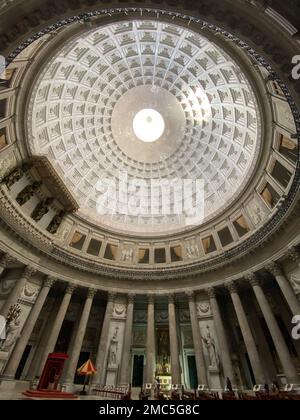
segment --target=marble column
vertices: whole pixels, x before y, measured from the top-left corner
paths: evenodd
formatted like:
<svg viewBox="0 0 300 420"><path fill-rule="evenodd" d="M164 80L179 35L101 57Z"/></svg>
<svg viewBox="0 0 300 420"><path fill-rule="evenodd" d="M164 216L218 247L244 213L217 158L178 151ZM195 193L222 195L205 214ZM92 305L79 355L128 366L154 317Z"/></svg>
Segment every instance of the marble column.
<svg viewBox="0 0 300 420"><path fill-rule="evenodd" d="M0 259L0 276L1 276L3 272L7 267L11 259L11 257L7 254L3 254Z"/></svg>
<svg viewBox="0 0 300 420"><path fill-rule="evenodd" d="M253 290L262 312L270 333L279 358L281 362L288 383L294 384L298 384L300 381L295 367L292 361L289 351L276 320L269 303L266 298L264 293L255 274L251 273L247 278L252 286Z"/></svg>
<svg viewBox="0 0 300 420"><path fill-rule="evenodd" d="M125 327L124 339L122 351L121 364L120 377L119 381L120 385L129 385L131 381L130 380L131 355L132 333L133 322L134 294L130 294L128 297L127 311L127 315Z"/></svg>
<svg viewBox="0 0 300 420"><path fill-rule="evenodd" d="M0 311L0 315L7 317L10 307L18 302L18 300L21 294L23 289L27 282L35 272L35 271L32 267L27 266L24 270L20 279L16 281L16 282L6 301L5 302Z"/></svg>
<svg viewBox="0 0 300 420"><path fill-rule="evenodd" d="M181 384L181 370L179 356L179 344L177 332L177 325L175 307L175 299L174 295L170 295L169 298L168 308L169 324L169 332L170 346L171 362L172 384Z"/></svg>
<svg viewBox="0 0 300 420"><path fill-rule="evenodd" d="M96 384L105 385L106 373L107 358L108 344L109 330L114 304L115 293L109 293L108 298L105 314L102 327L96 360L96 364L97 372L93 378L93 383Z"/></svg>
<svg viewBox="0 0 300 420"><path fill-rule="evenodd" d="M55 279L48 277L45 281L40 291L36 301L30 313L22 330L21 334L17 343L5 368L2 378L14 379L16 372L25 349L39 316L42 309L44 305L50 289L54 283Z"/></svg>
<svg viewBox="0 0 300 420"><path fill-rule="evenodd" d="M41 362L39 366L39 376L41 375L45 365L47 359L49 354L50 354L55 350L55 346L57 342L62 325L72 297L72 295L76 287L75 285L69 284L66 289L64 296L57 314L55 321L48 339L47 345L46 345Z"/></svg>
<svg viewBox="0 0 300 420"><path fill-rule="evenodd" d="M96 290L91 288L88 291L87 295L78 327L75 337L74 342L68 363L66 372L65 381L68 385L73 385L74 379L81 350L86 331L87 326L94 297Z"/></svg>
<svg viewBox="0 0 300 420"><path fill-rule="evenodd" d="M216 296L216 292L214 288L211 288L207 290L210 301L210 304L213 316L216 333L220 351L220 356L222 364L224 374L225 378L229 378L233 386L236 387L236 382L232 362L230 355L230 351L225 329L221 315L219 307Z"/></svg>
<svg viewBox="0 0 300 420"><path fill-rule="evenodd" d="M276 263L273 263L266 266L266 270L272 274L275 278L287 303L290 308L293 315L300 315L300 303L289 281L286 277L280 265Z"/></svg>
<svg viewBox="0 0 300 420"><path fill-rule="evenodd" d="M197 316L197 313L195 301L195 297L193 292L187 293L189 301L189 306L192 331L194 348L196 364L198 380L198 385L204 385L208 386L208 381L206 372L206 368L204 355L203 348L203 343L200 331L200 328Z"/></svg>
<svg viewBox="0 0 300 420"><path fill-rule="evenodd" d="M146 355L146 369L144 383L153 383L155 372L155 315L154 300L154 296L148 296L147 320L147 332Z"/></svg>
<svg viewBox="0 0 300 420"><path fill-rule="evenodd" d="M258 352L257 347L250 328L247 317L245 312L235 283L234 282L230 282L226 285L230 293L233 304L237 317L246 348L253 372L255 379L257 385L263 385L267 382Z"/></svg>

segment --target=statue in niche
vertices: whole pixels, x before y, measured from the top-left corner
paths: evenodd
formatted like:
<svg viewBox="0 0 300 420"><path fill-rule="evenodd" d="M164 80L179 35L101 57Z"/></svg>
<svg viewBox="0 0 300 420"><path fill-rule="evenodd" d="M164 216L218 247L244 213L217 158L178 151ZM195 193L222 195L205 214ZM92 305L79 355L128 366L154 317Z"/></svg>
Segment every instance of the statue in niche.
<svg viewBox="0 0 300 420"><path fill-rule="evenodd" d="M17 203L21 206L23 205L30 200L41 185L43 183L37 181L32 184L26 186L18 195L16 199Z"/></svg>
<svg viewBox="0 0 300 420"><path fill-rule="evenodd" d="M52 234L58 233L57 232L58 228L59 228L66 213L63 210L61 211L55 215L51 222L47 228L47 231Z"/></svg>
<svg viewBox="0 0 300 420"><path fill-rule="evenodd" d="M49 206L53 203L54 199L52 198L46 198L39 203L34 210L31 215L32 219L37 222L41 220L43 216L47 214L49 210Z"/></svg>
<svg viewBox="0 0 300 420"><path fill-rule="evenodd" d="M121 257L121 261L124 262L131 262L133 258L133 250L132 248L130 249L126 249L122 250Z"/></svg>
<svg viewBox="0 0 300 420"><path fill-rule="evenodd" d="M1 346L0 349L4 352L9 352L12 348L16 342L19 337L20 327L20 319L21 309L19 304L15 304L10 307L9 312L6 319L6 338L1 342Z"/></svg>
<svg viewBox="0 0 300 420"><path fill-rule="evenodd" d="M210 329L209 325L207 325L207 332L206 337L202 337L202 339L207 349L209 357L209 366L212 367L217 367L218 365L218 358L216 350L215 341L213 337L211 336Z"/></svg>
<svg viewBox="0 0 300 420"><path fill-rule="evenodd" d="M195 258L199 256L199 249L196 243L194 242L192 243L187 244L186 248L187 254L189 258Z"/></svg>
<svg viewBox="0 0 300 420"><path fill-rule="evenodd" d="M108 357L108 366L115 366L117 363L118 342L118 340L117 339L119 327L116 327L114 334L111 340L110 345Z"/></svg>
<svg viewBox="0 0 300 420"><path fill-rule="evenodd" d="M9 189L10 188L23 177L23 176L31 167L31 165L26 163L20 167L16 168L8 175L3 179L3 181L6 185Z"/></svg>

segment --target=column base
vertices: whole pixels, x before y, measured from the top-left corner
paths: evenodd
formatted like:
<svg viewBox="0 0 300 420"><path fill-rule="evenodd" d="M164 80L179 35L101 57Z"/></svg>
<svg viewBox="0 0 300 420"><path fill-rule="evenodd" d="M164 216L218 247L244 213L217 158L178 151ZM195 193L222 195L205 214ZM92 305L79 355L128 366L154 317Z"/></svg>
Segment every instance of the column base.
<svg viewBox="0 0 300 420"><path fill-rule="evenodd" d="M75 385L74 384L70 382L71 383L63 383L62 386L62 390L63 392L72 393L74 392Z"/></svg>

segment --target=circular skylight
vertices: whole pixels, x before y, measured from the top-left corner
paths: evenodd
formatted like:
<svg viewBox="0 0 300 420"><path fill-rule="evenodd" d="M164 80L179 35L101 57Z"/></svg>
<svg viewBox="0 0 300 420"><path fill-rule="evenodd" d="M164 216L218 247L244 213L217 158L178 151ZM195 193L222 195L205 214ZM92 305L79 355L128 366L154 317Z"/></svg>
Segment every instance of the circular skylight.
<svg viewBox="0 0 300 420"><path fill-rule="evenodd" d="M133 121L133 129L136 136L142 141L148 143L154 142L158 140L162 135L165 129L165 123L163 118L160 113L152 109L144 109L137 113Z"/></svg>
<svg viewBox="0 0 300 420"><path fill-rule="evenodd" d="M111 229L138 234L161 234L179 231L207 221L223 212L238 196L252 175L260 149L260 117L255 96L251 86L240 67L226 53L205 37L188 29L164 22L145 20L131 20L90 29L79 37L67 42L42 70L32 91L28 111L28 140L32 155L46 155L79 202L81 215ZM186 202L197 204L197 191L203 191L203 214L194 217L190 207L182 203L182 185L187 185ZM170 188L162 194L158 182Z"/></svg>

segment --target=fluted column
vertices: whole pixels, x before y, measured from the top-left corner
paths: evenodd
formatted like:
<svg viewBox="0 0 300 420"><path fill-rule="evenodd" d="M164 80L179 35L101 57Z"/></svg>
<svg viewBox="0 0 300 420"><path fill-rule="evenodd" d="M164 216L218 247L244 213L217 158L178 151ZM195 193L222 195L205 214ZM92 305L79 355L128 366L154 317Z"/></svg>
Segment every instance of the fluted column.
<svg viewBox="0 0 300 420"><path fill-rule="evenodd" d="M154 300L154 296L150 296L148 297L147 320L147 333L146 356L146 370L144 383L153 383L155 366L155 315Z"/></svg>
<svg viewBox="0 0 300 420"><path fill-rule="evenodd" d="M128 297L127 311L127 315L125 327L124 340L122 352L121 364L120 379L120 385L125 385L130 384L130 378L131 354L132 333L133 321L134 298L134 294L130 294Z"/></svg>
<svg viewBox="0 0 300 420"><path fill-rule="evenodd" d="M39 368L39 375L41 375L45 364L49 354L50 354L55 350L55 346L57 342L62 325L71 300L72 295L76 287L75 285L69 284L66 289L64 296L59 309L52 329L44 352L41 361Z"/></svg>
<svg viewBox="0 0 300 420"><path fill-rule="evenodd" d="M203 350L203 344L198 321L197 317L197 313L194 294L193 292L187 293L189 301L189 306L192 331L194 348L196 364L198 380L198 384L204 385L208 385L204 355Z"/></svg>
<svg viewBox="0 0 300 420"><path fill-rule="evenodd" d="M113 293L109 293L108 298L105 314L102 327L96 360L97 373L94 375L93 382L98 384L105 385L106 371L106 365L108 345L109 330L112 313L114 304L114 300L115 294Z"/></svg>
<svg viewBox="0 0 300 420"><path fill-rule="evenodd" d="M295 367L293 363L288 349L281 332L274 315L256 276L255 274L251 274L247 276L247 277L252 287L268 327L270 333L279 358L281 362L288 383L295 384L299 384L299 378Z"/></svg>
<svg viewBox="0 0 300 420"><path fill-rule="evenodd" d="M68 384L73 384L77 366L82 346L86 331L87 326L94 297L96 290L91 288L88 291L86 299L75 337L74 342L68 363L65 381Z"/></svg>
<svg viewBox="0 0 300 420"><path fill-rule="evenodd" d="M250 328L247 317L245 312L236 286L234 282L227 283L227 287L230 293L233 304L245 344L251 365L255 379L256 383L262 385L266 383L266 380L261 362L258 352L257 347Z"/></svg>
<svg viewBox="0 0 300 420"><path fill-rule="evenodd" d="M10 307L16 303L17 303L23 289L27 282L35 272L35 271L32 267L27 266L24 270L20 279L21 280L17 280L9 296L2 307L0 311L0 315L7 317Z"/></svg>
<svg viewBox="0 0 300 420"><path fill-rule="evenodd" d="M19 339L5 368L4 372L2 376L4 378L12 379L14 378L21 359L25 349L39 316L48 295L50 289L54 283L55 279L48 277L45 281L40 291L36 301L22 330L21 335Z"/></svg>
<svg viewBox="0 0 300 420"><path fill-rule="evenodd" d="M267 271L269 271L275 278L280 288L285 299L293 314L294 315L299 315L300 313L300 303L289 281L286 277L282 269L279 264L275 263L273 263L266 266Z"/></svg>
<svg viewBox="0 0 300 420"><path fill-rule="evenodd" d="M175 307L175 299L174 295L170 295L169 298L168 308L169 324L169 332L170 346L171 362L172 384L181 384L181 372L179 356L179 345L177 333L177 325Z"/></svg>
<svg viewBox="0 0 300 420"><path fill-rule="evenodd" d="M211 308L213 315L215 328L219 345L220 351L220 356L223 368L225 378L229 378L233 386L236 386L234 372L227 338L226 333L223 322L220 312L219 306L216 297L216 292L214 288L211 288L207 290L210 301Z"/></svg>
<svg viewBox="0 0 300 420"><path fill-rule="evenodd" d="M9 255L7 254L3 254L0 259L0 276L7 267L11 259Z"/></svg>

